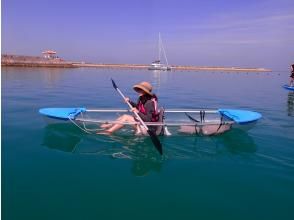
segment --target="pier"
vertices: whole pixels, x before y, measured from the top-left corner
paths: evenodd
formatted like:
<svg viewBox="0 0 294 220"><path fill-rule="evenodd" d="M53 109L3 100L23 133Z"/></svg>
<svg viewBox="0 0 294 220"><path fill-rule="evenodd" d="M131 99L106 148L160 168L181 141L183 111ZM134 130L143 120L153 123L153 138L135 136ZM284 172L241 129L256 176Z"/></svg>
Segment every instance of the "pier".
<svg viewBox="0 0 294 220"><path fill-rule="evenodd" d="M147 70L150 65L146 64L113 64L97 63L99 64L92 63L78 62L70 61L66 61L56 56L48 55L53 53L45 53L45 57L34 56L30 56L10 55L5 54L1 56L1 66L37 67L44 67L67 68L79 68L83 67L92 68L105 68L126 69L138 69ZM255 68L233 67L224 67L194 66L171 65L173 71L209 71L232 72L271 72L271 69L261 68Z"/></svg>
<svg viewBox="0 0 294 220"><path fill-rule="evenodd" d="M72 62L64 61L64 60L57 57L52 59L50 58L35 56L12 55L9 55L5 54L1 56L1 66L6 66L25 67L46 67L73 68L78 67L72 64Z"/></svg>
<svg viewBox="0 0 294 220"><path fill-rule="evenodd" d="M271 72L271 70L270 69L262 68L253 68L233 67L217 67L197 66L189 66L171 65L172 70L179 71L213 71L234 72ZM74 66L78 67L82 67L103 68L118 68L125 69L123 68L136 69L148 69L150 65L144 64L100 64L80 63L73 63Z"/></svg>

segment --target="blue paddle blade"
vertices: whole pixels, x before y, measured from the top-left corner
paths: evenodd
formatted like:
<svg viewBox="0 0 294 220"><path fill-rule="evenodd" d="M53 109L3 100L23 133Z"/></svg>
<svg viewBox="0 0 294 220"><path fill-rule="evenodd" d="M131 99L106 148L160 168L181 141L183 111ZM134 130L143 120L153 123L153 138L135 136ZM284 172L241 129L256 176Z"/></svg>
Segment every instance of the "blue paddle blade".
<svg viewBox="0 0 294 220"><path fill-rule="evenodd" d="M117 89L118 88L116 84L112 78L111 77L112 84L115 89Z"/></svg>
<svg viewBox="0 0 294 220"><path fill-rule="evenodd" d="M284 88L288 90L294 91L294 86L284 85L283 84L283 88Z"/></svg>
<svg viewBox="0 0 294 220"><path fill-rule="evenodd" d="M156 134L150 130L147 130L148 133L155 147L158 151L160 154L161 156L163 153L162 147L161 143L158 138Z"/></svg>

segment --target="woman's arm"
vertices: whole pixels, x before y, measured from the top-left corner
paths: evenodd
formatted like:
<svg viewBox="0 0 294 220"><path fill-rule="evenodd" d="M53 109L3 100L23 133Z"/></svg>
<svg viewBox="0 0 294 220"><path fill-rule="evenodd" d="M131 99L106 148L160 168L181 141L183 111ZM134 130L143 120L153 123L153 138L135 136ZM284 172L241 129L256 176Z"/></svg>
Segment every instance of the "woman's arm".
<svg viewBox="0 0 294 220"><path fill-rule="evenodd" d="M129 102L130 103L132 107L137 107L137 104L132 101L127 97L125 98L125 102Z"/></svg>

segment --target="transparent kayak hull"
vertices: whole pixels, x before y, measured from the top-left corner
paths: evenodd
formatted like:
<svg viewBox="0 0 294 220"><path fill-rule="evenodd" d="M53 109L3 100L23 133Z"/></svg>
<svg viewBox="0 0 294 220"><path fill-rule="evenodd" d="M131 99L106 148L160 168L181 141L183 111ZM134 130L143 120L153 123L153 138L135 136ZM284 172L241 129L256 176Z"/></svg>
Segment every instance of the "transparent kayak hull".
<svg viewBox="0 0 294 220"><path fill-rule="evenodd" d="M255 126L258 120L262 117L260 113L246 110L230 109L219 109L215 110L203 109L165 109L164 120L161 122L151 123L146 122L146 124L149 128L156 127L162 128L162 134L166 135L185 134L196 134L211 135L224 133L232 128L236 128L244 130L248 130ZM120 116L124 114L133 114L127 110L121 109L97 109L75 108L45 108L39 110L39 113L45 117L47 123L61 123L70 122L87 132L95 133L103 130L100 124L116 124L120 123L126 126L118 133L125 132L130 133L128 132L134 133L136 125L140 122L126 123L122 123L115 120Z"/></svg>

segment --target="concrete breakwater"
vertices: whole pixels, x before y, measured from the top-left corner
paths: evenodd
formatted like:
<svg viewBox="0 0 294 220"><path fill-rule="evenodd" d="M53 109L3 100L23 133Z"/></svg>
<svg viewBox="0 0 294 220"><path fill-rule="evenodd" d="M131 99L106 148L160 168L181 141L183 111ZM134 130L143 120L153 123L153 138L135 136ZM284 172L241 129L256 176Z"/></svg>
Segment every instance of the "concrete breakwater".
<svg viewBox="0 0 294 220"><path fill-rule="evenodd" d="M122 69L126 68L133 69L148 69L149 65L147 64L106 64L100 63L100 64L80 62L74 62L66 61L60 58L50 59L42 57L32 56L7 55L6 55L1 55L1 66L11 66L34 67L50 67L73 68L87 67L92 68L118 68ZM187 66L173 65L171 70L184 71L212 71L235 72L271 72L271 69L261 68L254 68L232 67L218 67L196 66Z"/></svg>
<svg viewBox="0 0 294 220"><path fill-rule="evenodd" d="M262 68L253 68L233 67L217 67L197 66L177 66L173 65L175 66L171 66L172 70L185 71L213 71L234 72L271 72L271 70L270 69ZM105 68L122 68L141 69L148 69L150 65L144 64L99 64L79 63L73 63L74 66L80 67L84 67Z"/></svg>
<svg viewBox="0 0 294 220"><path fill-rule="evenodd" d="M65 61L59 58L53 59L48 59L43 57L33 56L12 55L11 55L2 55L1 58L1 66L13 66L32 67L56 67L71 68L75 68L76 66L71 62Z"/></svg>
<svg viewBox="0 0 294 220"><path fill-rule="evenodd" d="M172 69L178 70L193 71L215 71L232 72L269 72L273 71L271 69L263 68L256 68L238 67L217 67L199 66L172 66Z"/></svg>

